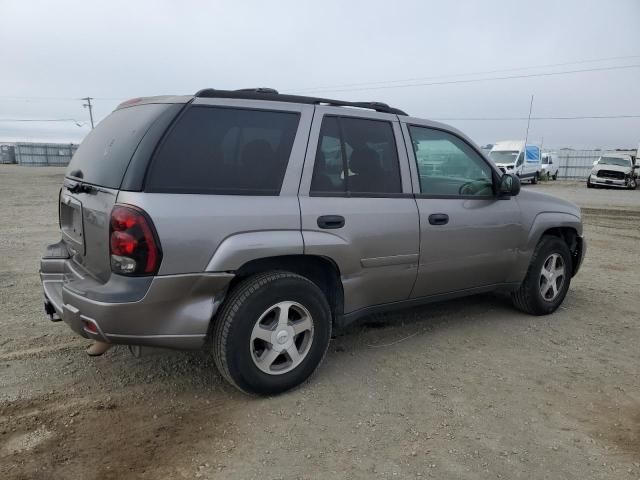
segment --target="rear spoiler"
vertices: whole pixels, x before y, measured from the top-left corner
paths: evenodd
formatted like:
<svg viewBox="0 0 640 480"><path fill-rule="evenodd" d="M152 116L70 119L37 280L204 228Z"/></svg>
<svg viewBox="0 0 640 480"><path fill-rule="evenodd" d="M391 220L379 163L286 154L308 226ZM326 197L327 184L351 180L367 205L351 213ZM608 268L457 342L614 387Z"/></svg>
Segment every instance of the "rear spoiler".
<svg viewBox="0 0 640 480"><path fill-rule="evenodd" d="M123 102L118 105L115 110L146 104L186 104L194 98L192 95L186 95L178 96L167 95L163 96L139 97L130 99Z"/></svg>

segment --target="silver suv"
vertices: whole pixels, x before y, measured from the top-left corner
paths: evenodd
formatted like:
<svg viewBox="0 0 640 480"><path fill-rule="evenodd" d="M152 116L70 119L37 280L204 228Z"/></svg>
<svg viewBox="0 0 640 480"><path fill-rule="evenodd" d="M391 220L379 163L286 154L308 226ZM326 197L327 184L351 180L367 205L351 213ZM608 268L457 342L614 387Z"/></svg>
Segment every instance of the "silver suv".
<svg viewBox="0 0 640 480"><path fill-rule="evenodd" d="M383 103L360 103L279 94L271 89L228 91L205 89L194 95L138 98L123 103L88 135L70 162L59 197L60 242L48 247L40 265L46 311L53 320L63 320L82 337L114 343L192 349L211 348L217 366L229 382L248 393L273 394L292 388L309 377L325 355L333 330L374 312L496 290L509 292L517 309L536 315L550 314L561 304L586 252L579 207L548 195L521 190L517 177L501 173L464 134L446 125L409 116Z"/></svg>

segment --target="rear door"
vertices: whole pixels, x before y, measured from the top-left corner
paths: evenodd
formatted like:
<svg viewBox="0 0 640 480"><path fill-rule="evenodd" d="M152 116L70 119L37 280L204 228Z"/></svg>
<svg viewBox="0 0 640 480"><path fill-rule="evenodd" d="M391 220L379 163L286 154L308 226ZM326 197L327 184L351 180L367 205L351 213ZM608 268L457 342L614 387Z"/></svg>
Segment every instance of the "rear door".
<svg viewBox="0 0 640 480"><path fill-rule="evenodd" d="M493 193L499 174L481 154L464 137L426 121L408 119L402 125L410 160L420 218L420 262L417 280L411 296L416 298L462 291L475 288L501 284L506 281L516 259L521 232L521 219L519 206L514 198L500 199Z"/></svg>
<svg viewBox="0 0 640 480"><path fill-rule="evenodd" d="M389 114L366 112L335 107L316 107L299 194L305 254L325 255L337 262L344 286L345 314L370 306L404 300L408 298L416 278L419 244L418 211L412 194L408 164L397 116Z"/></svg>
<svg viewBox="0 0 640 480"><path fill-rule="evenodd" d="M61 192L59 212L62 237L76 262L83 267L86 272L100 280L106 281L111 273L109 253L109 217L131 159L146 132L164 111L177 107L165 104L145 104L132 107L118 109L103 120L87 135L70 162Z"/></svg>

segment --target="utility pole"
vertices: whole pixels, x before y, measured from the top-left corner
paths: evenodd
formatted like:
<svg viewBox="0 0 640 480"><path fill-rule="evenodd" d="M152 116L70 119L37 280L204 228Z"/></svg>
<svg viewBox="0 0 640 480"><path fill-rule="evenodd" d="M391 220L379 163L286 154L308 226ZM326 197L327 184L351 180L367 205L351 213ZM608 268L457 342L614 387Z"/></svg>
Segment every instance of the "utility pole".
<svg viewBox="0 0 640 480"><path fill-rule="evenodd" d="M83 107L88 108L90 117L91 127L93 130L94 126L94 121L93 117L92 108L93 107L91 101L94 98L90 97L85 97L80 100L84 100L88 103L83 104Z"/></svg>

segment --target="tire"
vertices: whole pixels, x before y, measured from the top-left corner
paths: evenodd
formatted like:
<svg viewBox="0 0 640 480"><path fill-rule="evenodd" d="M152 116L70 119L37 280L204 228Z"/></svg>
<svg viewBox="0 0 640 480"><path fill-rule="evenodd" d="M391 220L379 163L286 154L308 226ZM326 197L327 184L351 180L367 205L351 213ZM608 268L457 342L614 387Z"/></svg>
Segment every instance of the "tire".
<svg viewBox="0 0 640 480"><path fill-rule="evenodd" d="M633 190L635 190L637 187L637 180L634 178L630 178L628 185L628 189Z"/></svg>
<svg viewBox="0 0 640 480"><path fill-rule="evenodd" d="M558 176L557 172L553 175L552 176L552 180L555 180L553 181L557 180L557 174Z"/></svg>
<svg viewBox="0 0 640 480"><path fill-rule="evenodd" d="M535 315L546 315L554 312L562 303L570 286L572 265L571 254L567 245L562 239L552 236L543 236L535 249L525 278L518 290L512 293L512 300L515 307L523 312ZM544 272L549 270L554 271L554 276L548 277ZM564 269L563 277L557 273L560 266ZM544 295L545 286L547 289Z"/></svg>
<svg viewBox="0 0 640 480"><path fill-rule="evenodd" d="M587 188L593 188L593 184L590 182L590 178L588 178L587 181L586 186L587 184Z"/></svg>
<svg viewBox="0 0 640 480"><path fill-rule="evenodd" d="M255 275L244 280L231 291L215 321L213 332L213 357L216 365L224 378L237 388L247 393L261 395L271 395L280 393L298 386L311 376L324 358L331 338L332 317L329 305L322 291L310 279L288 272L274 271ZM310 317L311 328L299 334L295 329L307 324ZM286 317L279 321L282 309L286 308ZM259 337L269 337L269 342Z"/></svg>
<svg viewBox="0 0 640 480"><path fill-rule="evenodd" d="M531 184L533 185L538 183L538 173L534 174L534 175L531 180Z"/></svg>

